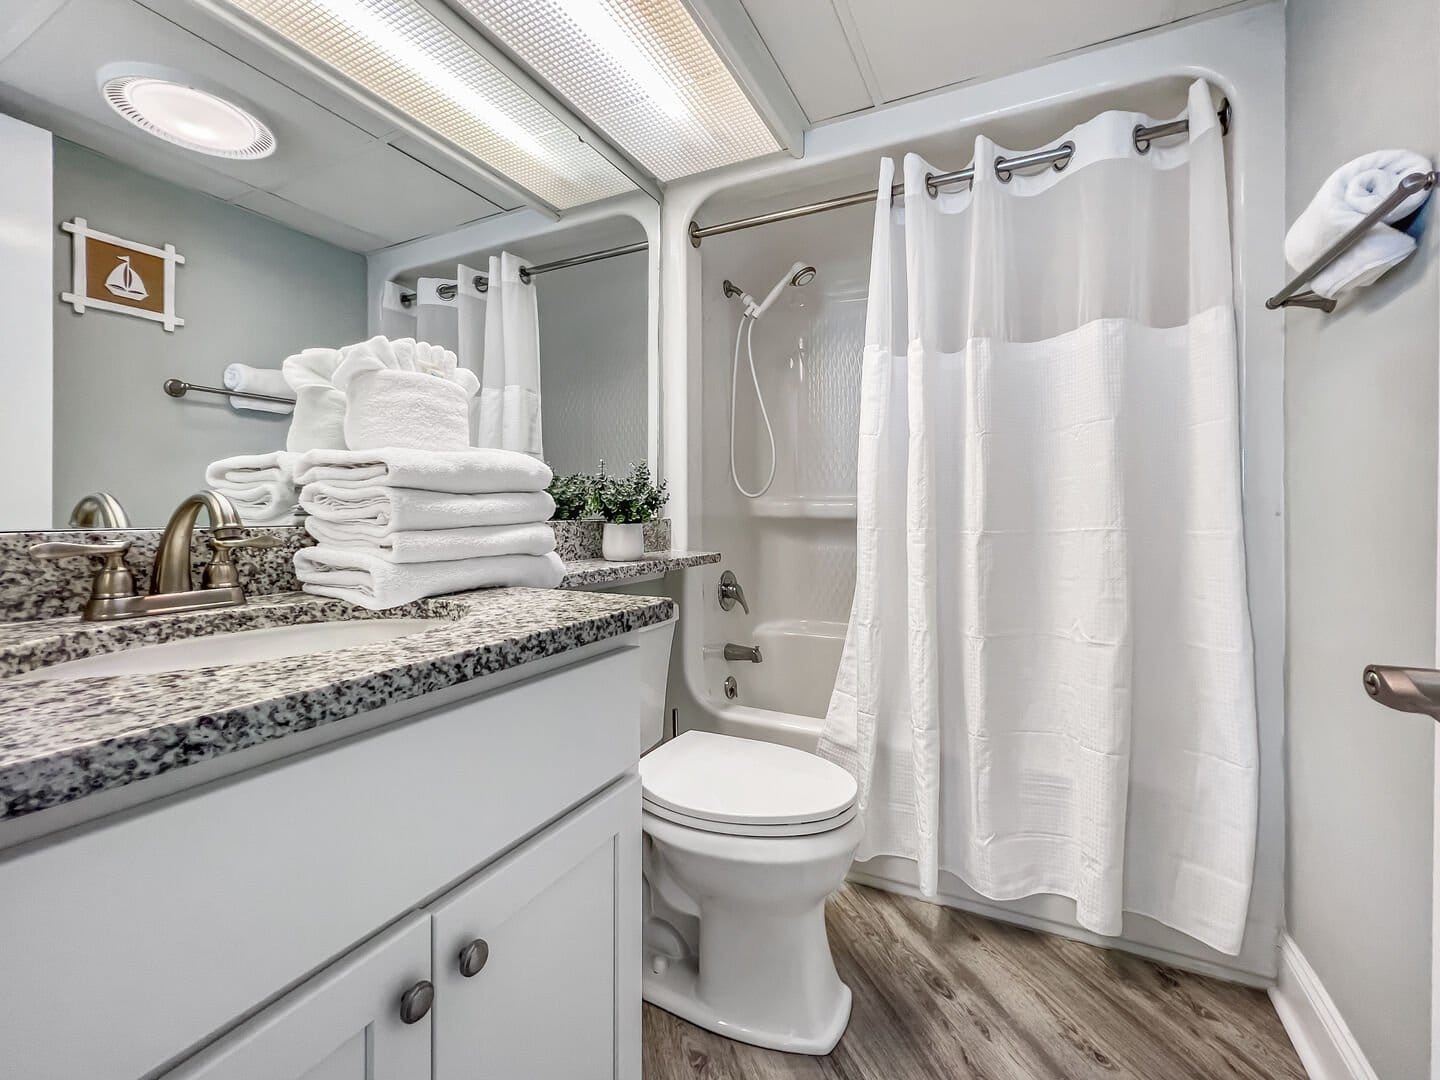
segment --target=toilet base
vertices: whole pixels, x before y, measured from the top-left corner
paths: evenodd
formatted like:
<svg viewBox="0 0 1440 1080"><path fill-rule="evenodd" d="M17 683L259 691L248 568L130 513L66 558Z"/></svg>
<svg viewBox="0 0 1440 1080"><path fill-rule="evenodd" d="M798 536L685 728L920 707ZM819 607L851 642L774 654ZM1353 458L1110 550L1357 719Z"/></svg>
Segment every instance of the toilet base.
<svg viewBox="0 0 1440 1080"><path fill-rule="evenodd" d="M845 1031L850 1017L852 996L848 987L840 982L831 1018L817 1030L802 1036L788 1030L770 1030L754 1026L741 1026L719 1017L697 995L697 967L694 959L671 960L667 957L646 953L641 995L645 1001L692 1024L730 1039L772 1050L800 1054L822 1056L831 1052ZM662 970L658 972L654 970L658 960Z"/></svg>

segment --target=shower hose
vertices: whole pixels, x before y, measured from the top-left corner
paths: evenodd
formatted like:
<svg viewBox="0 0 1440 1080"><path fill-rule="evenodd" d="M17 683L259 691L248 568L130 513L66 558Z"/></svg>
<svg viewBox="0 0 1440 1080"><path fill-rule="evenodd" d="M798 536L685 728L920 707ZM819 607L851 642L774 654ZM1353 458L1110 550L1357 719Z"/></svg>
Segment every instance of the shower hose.
<svg viewBox="0 0 1440 1080"><path fill-rule="evenodd" d="M756 372L751 337L756 319L743 314L737 332L732 363L730 418L730 466L732 478L736 488L743 496L753 499L764 495L770 488L775 478L777 457L775 437ZM743 336L749 370L769 442L770 460L769 471L763 485L756 491L747 490L740 480L736 465L735 439L739 353Z"/></svg>

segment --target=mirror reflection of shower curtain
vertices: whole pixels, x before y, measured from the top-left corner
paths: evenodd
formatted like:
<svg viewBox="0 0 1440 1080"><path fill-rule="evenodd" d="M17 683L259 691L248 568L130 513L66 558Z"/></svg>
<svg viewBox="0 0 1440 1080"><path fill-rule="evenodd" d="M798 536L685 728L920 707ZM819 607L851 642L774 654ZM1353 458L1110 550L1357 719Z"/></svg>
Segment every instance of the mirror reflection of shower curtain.
<svg viewBox="0 0 1440 1080"><path fill-rule="evenodd" d="M508 252L490 258L486 304L484 360L481 375L477 445L505 448L543 457L541 418L541 394L538 314L534 285L520 280L522 261Z"/></svg>
<svg viewBox="0 0 1440 1080"><path fill-rule="evenodd" d="M413 336L417 340L449 349L459 354L459 344L457 305L458 293L456 279L429 277L418 278L416 289L416 324Z"/></svg>
<svg viewBox="0 0 1440 1080"><path fill-rule="evenodd" d="M1243 540L1238 377L1223 143L1207 85L1198 81L1190 90L1188 139L1135 151L1136 113L1104 113L1067 134L1077 148L1066 169L1000 179L987 163L1014 153L977 138L973 189L927 195L926 172L943 172L912 153L905 158L903 218L889 207L893 162L881 166L861 388L856 591L843 655L820 750L857 774L865 835L857 859L890 854L915 861L920 889L934 896L944 871L994 901L1050 893L1074 899L1078 924L1099 934L1120 935L1123 912L1138 912L1234 955L1245 934L1258 820L1258 741Z"/></svg>
<svg viewBox="0 0 1440 1080"><path fill-rule="evenodd" d="M391 339L415 337L417 320L414 306L407 307L402 301L402 295L407 291L397 282L386 282L382 294L379 324L379 333Z"/></svg>

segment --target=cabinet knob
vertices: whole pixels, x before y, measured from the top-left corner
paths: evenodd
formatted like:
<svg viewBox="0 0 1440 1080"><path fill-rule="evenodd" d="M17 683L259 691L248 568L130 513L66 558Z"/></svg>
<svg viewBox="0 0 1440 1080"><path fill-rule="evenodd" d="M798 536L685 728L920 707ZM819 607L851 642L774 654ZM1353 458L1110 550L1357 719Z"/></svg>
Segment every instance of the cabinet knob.
<svg viewBox="0 0 1440 1080"><path fill-rule="evenodd" d="M488 960L490 950L487 942L483 939L477 938L465 946L459 953L459 969L463 977L470 978L478 974L485 966Z"/></svg>
<svg viewBox="0 0 1440 1080"><path fill-rule="evenodd" d="M400 1017L406 1025L419 1022L429 1013L434 1001L434 986L429 980L420 980L402 994L400 1005Z"/></svg>

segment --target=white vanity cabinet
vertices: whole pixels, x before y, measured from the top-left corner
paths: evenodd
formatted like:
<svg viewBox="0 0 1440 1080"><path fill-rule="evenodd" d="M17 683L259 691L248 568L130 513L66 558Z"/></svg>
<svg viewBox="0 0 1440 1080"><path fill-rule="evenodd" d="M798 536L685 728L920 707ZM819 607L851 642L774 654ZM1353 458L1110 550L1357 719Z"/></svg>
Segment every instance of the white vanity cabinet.
<svg viewBox="0 0 1440 1080"><path fill-rule="evenodd" d="M165 1080L404 1080L427 1077L431 1071L431 1007L423 996L430 985L430 931L428 918L416 913L317 975L178 1068L165 1074ZM416 1013L423 1004L426 1014L409 1020L402 1019L402 1001Z"/></svg>
<svg viewBox="0 0 1440 1080"><path fill-rule="evenodd" d="M631 635L579 654L524 665L525 678L464 683L387 709L375 726L108 818L0 851L0 1074L30 1080L470 1080L640 1080L640 666ZM433 1005L409 1024L401 1014L403 994L424 982L433 990ZM473 949L462 973L460 951L483 939L484 965Z"/></svg>
<svg viewBox="0 0 1440 1080"><path fill-rule="evenodd" d="M638 1080L640 990L638 976L639 837L633 827L640 810L640 783L634 777L617 784L426 908L366 943L164 1077L168 1080L467 1080L478 1077L521 1080Z"/></svg>

